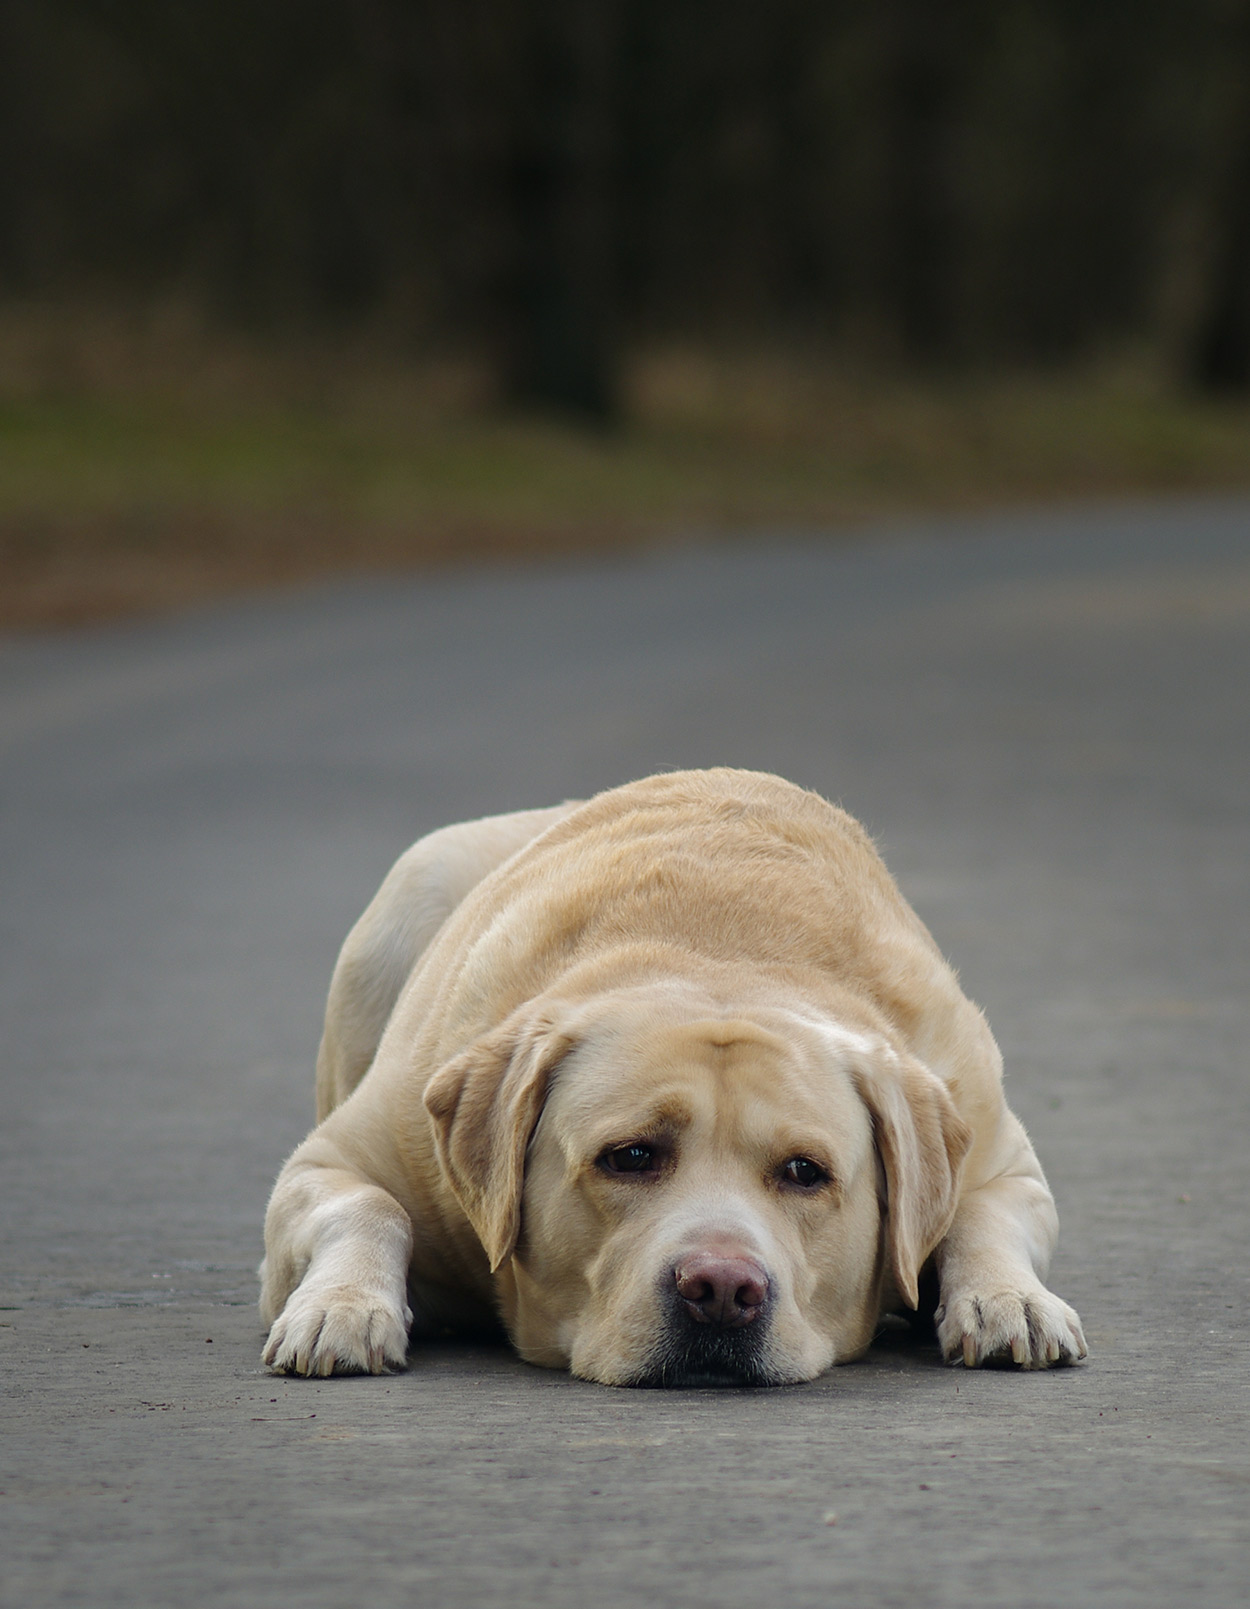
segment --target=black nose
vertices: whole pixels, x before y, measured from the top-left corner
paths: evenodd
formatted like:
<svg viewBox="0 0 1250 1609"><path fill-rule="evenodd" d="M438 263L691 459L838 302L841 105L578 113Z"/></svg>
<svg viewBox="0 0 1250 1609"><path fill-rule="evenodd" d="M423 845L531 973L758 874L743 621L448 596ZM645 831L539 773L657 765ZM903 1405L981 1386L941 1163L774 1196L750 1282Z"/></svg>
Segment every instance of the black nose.
<svg viewBox="0 0 1250 1609"><path fill-rule="evenodd" d="M759 1314L768 1294L769 1280L763 1268L751 1259L707 1252L696 1252L683 1259L673 1270L677 1289L687 1311L696 1321L722 1328L737 1328L751 1323Z"/></svg>

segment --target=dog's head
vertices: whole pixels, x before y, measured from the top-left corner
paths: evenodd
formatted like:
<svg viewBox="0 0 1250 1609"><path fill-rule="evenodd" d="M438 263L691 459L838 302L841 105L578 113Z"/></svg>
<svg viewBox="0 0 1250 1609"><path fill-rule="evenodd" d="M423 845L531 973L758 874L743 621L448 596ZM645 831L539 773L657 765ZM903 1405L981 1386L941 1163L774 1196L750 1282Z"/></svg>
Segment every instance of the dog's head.
<svg viewBox="0 0 1250 1609"><path fill-rule="evenodd" d="M441 1163L498 1276L505 1319L517 1348L527 1359L615 1385L775 1384L805 1380L864 1350L872 1336L886 1279L914 1307L919 1269L949 1225L969 1135L938 1078L875 1035L851 1032L813 1014L772 1007L732 1016L675 988L612 994L573 1008L539 1000L442 1068L425 1092Z"/></svg>

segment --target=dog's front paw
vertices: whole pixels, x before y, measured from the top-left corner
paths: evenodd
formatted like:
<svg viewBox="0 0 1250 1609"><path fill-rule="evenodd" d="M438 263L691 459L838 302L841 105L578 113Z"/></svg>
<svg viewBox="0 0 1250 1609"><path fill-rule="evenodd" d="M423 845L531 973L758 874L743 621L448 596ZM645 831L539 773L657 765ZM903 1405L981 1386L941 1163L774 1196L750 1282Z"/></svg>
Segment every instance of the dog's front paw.
<svg viewBox="0 0 1250 1609"><path fill-rule="evenodd" d="M305 1284L295 1290L272 1327L262 1356L264 1362L276 1371L304 1375L367 1373L378 1374L406 1366L407 1333L412 1321L412 1310L382 1293L353 1285L321 1286Z"/></svg>
<svg viewBox="0 0 1250 1609"><path fill-rule="evenodd" d="M1025 1289L959 1290L944 1298L935 1315L939 1343L946 1361L971 1368L987 1364L1014 1364L1026 1369L1040 1369L1075 1363L1088 1354L1078 1314L1039 1283Z"/></svg>

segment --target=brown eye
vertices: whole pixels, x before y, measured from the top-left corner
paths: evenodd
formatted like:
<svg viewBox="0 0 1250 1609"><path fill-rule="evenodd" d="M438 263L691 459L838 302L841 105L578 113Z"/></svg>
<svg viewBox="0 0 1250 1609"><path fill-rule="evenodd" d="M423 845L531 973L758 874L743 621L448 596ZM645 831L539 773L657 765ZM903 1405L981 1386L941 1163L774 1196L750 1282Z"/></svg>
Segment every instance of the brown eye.
<svg viewBox="0 0 1250 1609"><path fill-rule="evenodd" d="M613 1149L605 1153L600 1159L600 1165L610 1172L639 1174L654 1171L657 1166L656 1150L651 1146L640 1142Z"/></svg>
<svg viewBox="0 0 1250 1609"><path fill-rule="evenodd" d="M794 1157L785 1163L781 1171L781 1176L784 1182L806 1189L812 1189L828 1182L828 1174L816 1163L805 1157Z"/></svg>

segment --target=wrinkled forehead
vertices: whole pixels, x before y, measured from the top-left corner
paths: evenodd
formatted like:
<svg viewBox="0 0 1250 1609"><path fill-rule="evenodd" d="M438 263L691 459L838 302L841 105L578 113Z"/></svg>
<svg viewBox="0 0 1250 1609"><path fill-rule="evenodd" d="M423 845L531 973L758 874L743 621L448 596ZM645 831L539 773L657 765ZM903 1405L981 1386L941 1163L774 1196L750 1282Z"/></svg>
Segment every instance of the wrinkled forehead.
<svg viewBox="0 0 1250 1609"><path fill-rule="evenodd" d="M800 1134L806 1128L868 1139L868 1120L849 1076L851 1066L867 1049L854 1035L783 1011L683 1016L616 1011L597 1024L591 1023L561 1068L552 1097L550 1116L566 1149L580 1151L597 1143L673 1128L719 1134L728 1139L763 1139L781 1128Z"/></svg>

